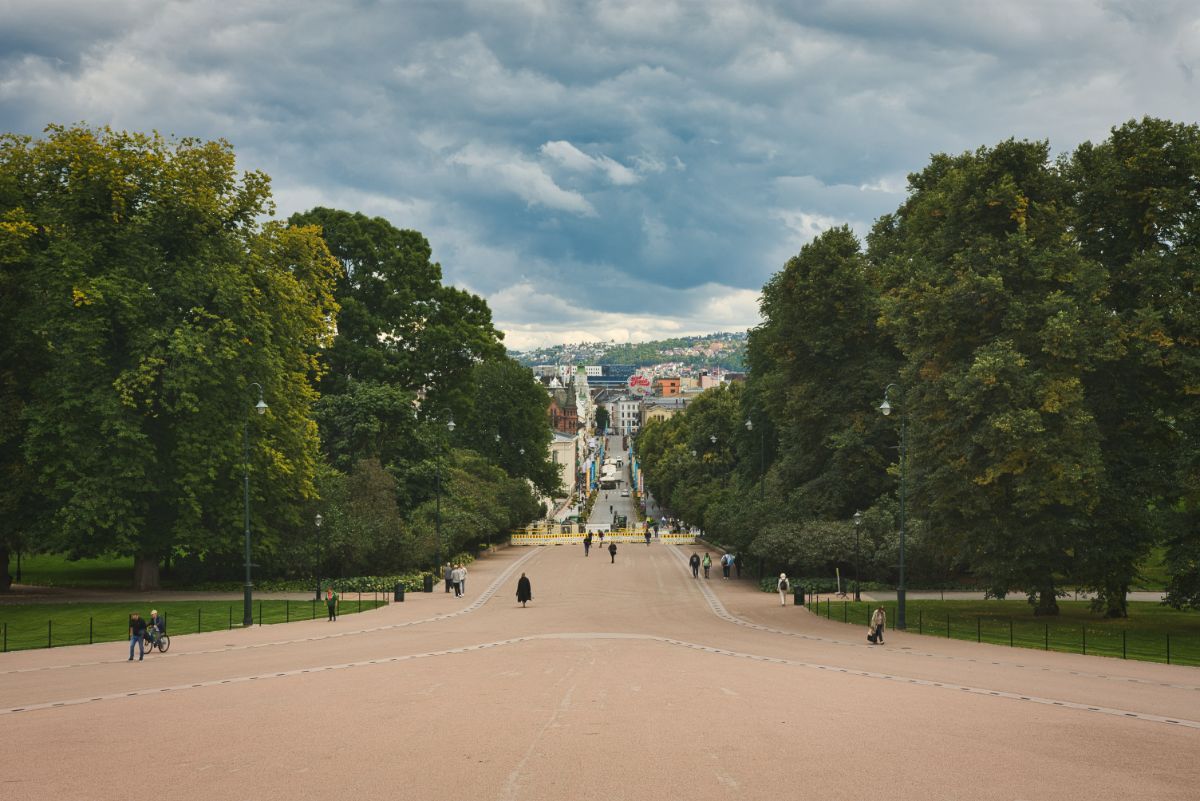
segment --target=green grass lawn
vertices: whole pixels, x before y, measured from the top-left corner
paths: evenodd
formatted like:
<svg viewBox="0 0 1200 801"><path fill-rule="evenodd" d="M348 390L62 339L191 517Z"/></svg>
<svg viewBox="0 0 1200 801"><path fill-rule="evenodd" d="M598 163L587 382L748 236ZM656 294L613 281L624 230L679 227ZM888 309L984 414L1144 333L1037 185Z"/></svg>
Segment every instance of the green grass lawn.
<svg viewBox="0 0 1200 801"><path fill-rule="evenodd" d="M1160 662L1169 661L1173 664L1200 665L1200 612L1176 610L1157 603L1133 602L1129 603L1129 618L1108 620L1092 613L1088 601L1060 601L1060 616L1053 618L1035 617L1031 606L1024 600L953 601L911 600L907 604L907 626L910 633L1023 647ZM818 614L860 626L865 641L868 616L874 604L822 598ZM889 628L894 627L896 619L895 602L884 602ZM811 602L808 610L817 612Z"/></svg>
<svg viewBox="0 0 1200 801"><path fill-rule="evenodd" d="M133 557L105 557L72 561L59 554L27 554L22 556L20 583L32 585L108 589L130 589L133 582ZM12 557L9 566L10 574L16 575L16 558Z"/></svg>
<svg viewBox="0 0 1200 801"><path fill-rule="evenodd" d="M0 635L3 639L2 648L7 651L84 644L91 642L127 640L129 614L135 610L148 619L151 608L157 608L166 618L168 633L172 637L204 631L218 631L241 626L243 609L240 601L184 601L162 602L36 604L0 606ZM323 602L267 600L254 601L254 623L270 624L324 618L327 610ZM368 595L359 602L356 596L342 599L339 615L351 614L384 605L386 598L378 600Z"/></svg>

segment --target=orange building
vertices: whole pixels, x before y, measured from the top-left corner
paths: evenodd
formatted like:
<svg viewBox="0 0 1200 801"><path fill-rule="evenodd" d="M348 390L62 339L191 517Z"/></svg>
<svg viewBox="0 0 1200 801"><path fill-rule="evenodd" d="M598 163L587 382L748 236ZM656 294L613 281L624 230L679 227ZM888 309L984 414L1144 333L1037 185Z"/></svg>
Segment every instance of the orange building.
<svg viewBox="0 0 1200 801"><path fill-rule="evenodd" d="M680 379L677 377L661 377L654 380L657 393L660 397L674 397L680 395Z"/></svg>

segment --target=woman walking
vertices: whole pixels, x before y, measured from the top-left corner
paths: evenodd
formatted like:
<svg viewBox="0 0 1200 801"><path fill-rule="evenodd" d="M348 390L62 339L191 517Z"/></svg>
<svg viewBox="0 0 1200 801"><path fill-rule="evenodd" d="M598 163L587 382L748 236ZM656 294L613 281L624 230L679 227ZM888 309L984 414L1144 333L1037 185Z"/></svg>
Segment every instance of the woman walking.
<svg viewBox="0 0 1200 801"><path fill-rule="evenodd" d="M608 549L609 554L610 552L611 563L615 565L615 558L617 551L617 546L615 542L610 542Z"/></svg>
<svg viewBox="0 0 1200 801"><path fill-rule="evenodd" d="M708 580L712 561L710 555L706 552L703 558L702 562L704 573L704 577Z"/></svg>
<svg viewBox="0 0 1200 801"><path fill-rule="evenodd" d="M869 629L868 640L872 643L883 644L883 638L886 622L886 614L884 609L881 605L875 611L872 616Z"/></svg>
<svg viewBox="0 0 1200 801"><path fill-rule="evenodd" d="M786 606L786 596L790 588L790 585L786 574L781 572L777 584L777 589L779 593L781 606Z"/></svg>
<svg viewBox="0 0 1200 801"><path fill-rule="evenodd" d="M527 602L532 600L531 587L531 583L523 572L518 582L516 596L522 607L524 608Z"/></svg>

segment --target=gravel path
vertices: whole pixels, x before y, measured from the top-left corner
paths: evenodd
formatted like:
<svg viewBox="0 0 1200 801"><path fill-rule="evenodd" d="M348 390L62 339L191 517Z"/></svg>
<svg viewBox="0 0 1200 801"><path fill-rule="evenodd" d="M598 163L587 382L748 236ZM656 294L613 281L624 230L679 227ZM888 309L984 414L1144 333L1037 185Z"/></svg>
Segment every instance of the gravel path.
<svg viewBox="0 0 1200 801"><path fill-rule="evenodd" d="M566 547L509 548L473 564L465 600L441 593L408 595L405 603L342 618L176 637L169 653L128 664L123 643L14 653L0 657L0 797L5 799L110 798L143 791L165 799L298 799L353 796L542 801L574 799L1025 799L1194 799L1200 782L1200 670L888 633L886 647L867 646L859 628L826 621L752 588L753 582L691 579L684 548L621 543L614 565L607 554ZM513 597L522 570L532 579L534 602L522 610ZM148 789L134 764L153 759L159 781Z"/></svg>

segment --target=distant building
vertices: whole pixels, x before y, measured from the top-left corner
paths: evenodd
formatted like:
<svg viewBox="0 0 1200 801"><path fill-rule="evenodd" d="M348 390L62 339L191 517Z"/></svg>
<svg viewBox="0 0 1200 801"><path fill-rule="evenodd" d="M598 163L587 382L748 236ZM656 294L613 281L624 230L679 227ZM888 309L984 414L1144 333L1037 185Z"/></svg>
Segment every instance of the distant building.
<svg viewBox="0 0 1200 801"><path fill-rule="evenodd" d="M654 380L655 393L659 396L665 398L679 395L681 386L681 379L677 376L672 376L668 377L660 377Z"/></svg>
<svg viewBox="0 0 1200 801"><path fill-rule="evenodd" d="M623 435L632 435L638 432L641 426L642 408L643 403L642 399L630 395L617 400L614 406L616 414L613 420L613 428Z"/></svg>
<svg viewBox="0 0 1200 801"><path fill-rule="evenodd" d="M638 370L634 365L592 365L585 367L590 387L597 388L622 388L627 386L629 378Z"/></svg>
<svg viewBox="0 0 1200 801"><path fill-rule="evenodd" d="M667 419L680 412L689 404L692 398L682 397L673 397L665 398L651 397L644 400L642 410L642 428L652 420Z"/></svg>

